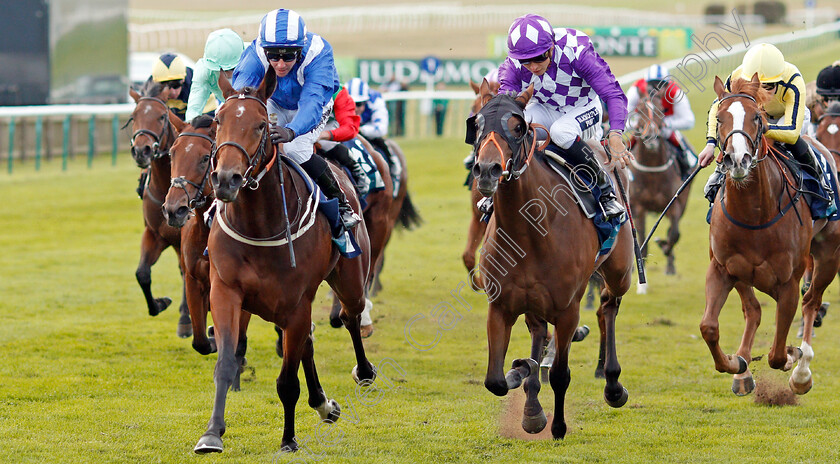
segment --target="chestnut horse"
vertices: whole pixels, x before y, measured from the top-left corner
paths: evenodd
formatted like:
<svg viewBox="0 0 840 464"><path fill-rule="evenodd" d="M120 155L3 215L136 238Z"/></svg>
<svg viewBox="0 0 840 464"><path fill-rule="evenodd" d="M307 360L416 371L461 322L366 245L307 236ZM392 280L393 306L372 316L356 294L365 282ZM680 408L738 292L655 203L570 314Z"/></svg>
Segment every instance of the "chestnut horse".
<svg viewBox="0 0 840 464"><path fill-rule="evenodd" d="M192 347L201 354L206 355L217 351L214 337L207 335L207 315L209 308L210 281L209 276L209 260L205 253L210 229L204 219L204 214L211 206L214 196L209 180L212 154L215 149L215 125L210 116L201 116L193 121L198 127L189 125L184 128L170 149L172 182L163 206L163 214L170 226L181 229L181 266L183 270L186 296L192 322L193 338ZM244 311L240 315L240 326L237 356L240 366L244 366L247 343L246 333L251 314ZM232 386L233 391L240 391L239 370Z"/></svg>
<svg viewBox="0 0 840 464"><path fill-rule="evenodd" d="M355 227L354 233L362 254L352 259L342 258L333 244L328 220L316 211L317 201L308 191L304 177L279 159L269 137L266 101L276 88L276 74L269 66L262 84L256 89L248 87L235 92L226 79L221 79L221 88L226 100L217 113L216 166L209 177L217 198L223 202L211 227L208 243L210 262L210 302L218 354L214 377L216 387L214 407L207 429L194 448L196 453L221 452L223 448L221 437L225 431L224 413L227 393L239 367L236 358L242 308L281 328L284 332L282 369L277 380L277 392L284 408L284 430L280 448L285 451L297 450L294 425L296 404L300 394L298 367L302 362L309 392L309 403L325 421L337 421L340 411L337 402L328 399L319 383L314 360L314 346L310 335L312 303L320 283L326 280L342 302L341 317L351 336L357 361L352 374L358 382L372 382L376 372L366 357L359 328L359 318L365 306L365 291L370 263L370 245L364 225ZM356 212L359 206L351 184L342 172L335 173ZM293 243L298 265L292 266L288 237ZM284 230L289 222L294 230ZM284 197L289 208L282 205Z"/></svg>
<svg viewBox="0 0 840 464"><path fill-rule="evenodd" d="M170 297L154 298L151 288L151 266L155 264L164 250L171 246L180 257L180 231L168 225L161 212L161 207L170 183L170 165L169 150L183 124L177 116L173 117L166 103L158 97L161 89L160 84L153 83L144 87L142 95L130 89L130 93L137 105L130 117L134 130L131 140L131 154L138 166L144 169L149 168L147 185L143 191L143 217L145 226L141 242L141 257L136 273L136 277L145 297L150 316L156 316L170 305L172 301ZM182 290L182 300L179 310L180 314L177 333L180 338L188 338L191 334L191 325L185 290Z"/></svg>
<svg viewBox="0 0 840 464"><path fill-rule="evenodd" d="M718 97L718 142L726 175L725 184L718 194L710 219L710 264L707 271L705 288L706 306L700 329L713 357L716 371L734 374L732 390L738 396L749 394L756 384L748 367L755 334L760 322L761 309L753 289L764 292L777 301L775 334L768 357L769 367L786 371L798 363L789 380L790 387L797 394L807 393L813 384L809 365L814 355L811 343L813 324L825 290L840 269L840 224L836 221L819 220L812 224L810 210L784 164L779 161L780 151L770 145L764 134L767 124L761 104L771 98L754 75L751 81L739 79L733 82L731 92L727 93L721 80L715 78L714 89ZM740 346L735 355L725 355L719 344L719 314L733 286L739 294L746 323ZM814 279L803 300L804 337L800 348L786 346L787 335L798 305L800 281L811 253L814 261Z"/></svg>
<svg viewBox="0 0 840 464"><path fill-rule="evenodd" d="M661 93L651 96L645 92L631 114L629 125L636 139L632 150L636 159L631 162L632 180L630 184L630 194L633 199L632 206L632 213L637 229L637 233L644 237L646 233L646 213L662 213L683 182L674 148L661 134L664 126L664 116ZM666 213L670 223L666 239L657 239L656 243L661 249L667 260L665 273L669 275L676 274L673 249L680 237L679 222L685 211L689 196L690 187L686 187ZM643 256L647 256L647 245L641 250Z"/></svg>
<svg viewBox="0 0 840 464"><path fill-rule="evenodd" d="M489 223L480 262L485 290L490 297L487 325L489 355L485 386L494 394L504 396L511 389L523 384L527 396L522 427L529 433L538 433L546 426L546 418L537 397L540 389L538 367L545 336L544 324L528 324L532 337L531 359L516 359L506 377L503 369L512 327L520 314L528 314L554 324L557 352L548 377L555 394L555 414L551 429L553 438L565 437L564 398L570 381L569 350L579 319L580 302L592 274L597 268L606 280L598 312L602 341L606 343L605 362L606 387L603 394L608 404L618 408L627 402L628 393L618 380L621 370L616 356L615 321L622 295L629 289L634 262L632 238L629 225L621 227L610 254L598 257L599 243L594 225L583 213L572 195L553 196L559 206L548 209L539 229L519 213L523 207L540 196L541 188L551 193L561 179L545 163L541 153L535 154L535 128L527 126L523 110L533 94L533 85L514 98L507 95L492 95L486 81L481 84L480 94L482 106L478 114L480 122L468 127L468 140L476 145L476 162L473 169L479 191L486 197L493 197L495 211ZM595 145L604 159L603 149Z"/></svg>

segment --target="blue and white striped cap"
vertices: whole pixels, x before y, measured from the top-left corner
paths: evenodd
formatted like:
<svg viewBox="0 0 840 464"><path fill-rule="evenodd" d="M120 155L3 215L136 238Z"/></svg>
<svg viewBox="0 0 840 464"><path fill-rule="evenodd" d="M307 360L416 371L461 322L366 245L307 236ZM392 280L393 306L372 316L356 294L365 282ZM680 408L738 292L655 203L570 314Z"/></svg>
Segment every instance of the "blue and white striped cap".
<svg viewBox="0 0 840 464"><path fill-rule="evenodd" d="M360 78L356 77L349 80L346 84L347 91L352 99L357 103L367 102L370 98L369 85Z"/></svg>
<svg viewBox="0 0 840 464"><path fill-rule="evenodd" d="M260 46L264 48L295 47L303 47L305 43L306 31L305 23L298 13L291 10L283 9L276 9L266 14L261 20L259 34Z"/></svg>
<svg viewBox="0 0 840 464"><path fill-rule="evenodd" d="M664 80L668 75L668 69L658 64L654 64L650 66L646 72L645 79L646 81L659 80Z"/></svg>

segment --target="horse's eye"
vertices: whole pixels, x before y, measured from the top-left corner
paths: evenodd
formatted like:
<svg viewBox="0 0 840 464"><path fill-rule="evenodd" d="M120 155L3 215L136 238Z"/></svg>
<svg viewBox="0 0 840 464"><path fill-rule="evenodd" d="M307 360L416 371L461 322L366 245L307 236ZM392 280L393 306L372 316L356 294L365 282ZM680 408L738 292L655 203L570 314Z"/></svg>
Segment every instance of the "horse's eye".
<svg viewBox="0 0 840 464"><path fill-rule="evenodd" d="M259 124L258 129L260 131L264 130L266 126L266 122L264 121L263 121Z"/></svg>
<svg viewBox="0 0 840 464"><path fill-rule="evenodd" d="M204 155L201 162L202 164L206 164L210 159L210 155L208 154L206 155Z"/></svg>

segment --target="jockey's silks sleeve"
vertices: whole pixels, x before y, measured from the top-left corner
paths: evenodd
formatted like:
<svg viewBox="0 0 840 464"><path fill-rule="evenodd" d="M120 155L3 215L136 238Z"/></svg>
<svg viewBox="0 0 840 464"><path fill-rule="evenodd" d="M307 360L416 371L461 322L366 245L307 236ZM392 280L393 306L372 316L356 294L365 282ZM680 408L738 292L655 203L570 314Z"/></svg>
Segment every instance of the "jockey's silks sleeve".
<svg viewBox="0 0 840 464"><path fill-rule="evenodd" d="M355 112L355 103L350 96L346 89L342 88L334 97L333 111L335 119L339 127L330 131L331 140L338 142L342 142L350 140L356 137L359 132L361 118Z"/></svg>
<svg viewBox="0 0 840 464"><path fill-rule="evenodd" d="M624 130L628 113L627 108L627 100L624 93L608 65L594 50L590 44L573 63L576 71L591 86L606 105L609 118L610 130Z"/></svg>

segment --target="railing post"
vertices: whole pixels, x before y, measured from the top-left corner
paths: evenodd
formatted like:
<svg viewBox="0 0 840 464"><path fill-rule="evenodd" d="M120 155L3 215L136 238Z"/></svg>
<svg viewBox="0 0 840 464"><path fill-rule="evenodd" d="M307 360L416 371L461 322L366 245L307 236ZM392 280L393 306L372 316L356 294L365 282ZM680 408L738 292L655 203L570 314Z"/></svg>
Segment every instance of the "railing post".
<svg viewBox="0 0 840 464"><path fill-rule="evenodd" d="M95 151L95 115L91 114L88 125L89 146L88 153L88 167L91 168Z"/></svg>
<svg viewBox="0 0 840 464"><path fill-rule="evenodd" d="M115 166L117 161L118 144L119 122L119 116L115 113L112 120L112 166Z"/></svg>
<svg viewBox="0 0 840 464"><path fill-rule="evenodd" d="M8 158L8 173L12 175L13 169L13 150L14 146L15 124L15 117L11 117L9 124L9 135Z"/></svg>
<svg viewBox="0 0 840 464"><path fill-rule="evenodd" d="M62 170L66 171L68 166L69 148L69 143L71 120L71 115L66 115L63 122L63 129L62 127L63 134L62 141L63 139L62 156Z"/></svg>
<svg viewBox="0 0 840 464"><path fill-rule="evenodd" d="M38 171L40 170L41 158L42 138L43 126L43 116L37 116L35 124L35 170Z"/></svg>

